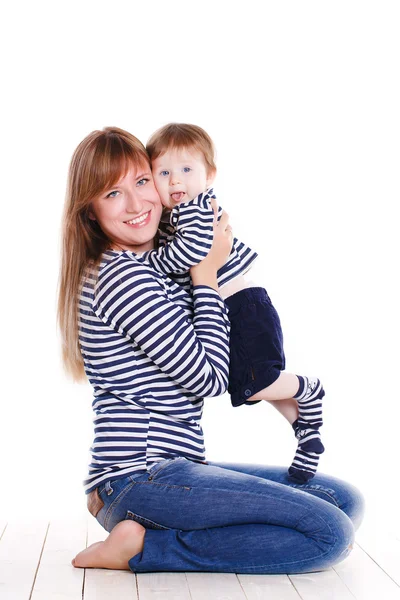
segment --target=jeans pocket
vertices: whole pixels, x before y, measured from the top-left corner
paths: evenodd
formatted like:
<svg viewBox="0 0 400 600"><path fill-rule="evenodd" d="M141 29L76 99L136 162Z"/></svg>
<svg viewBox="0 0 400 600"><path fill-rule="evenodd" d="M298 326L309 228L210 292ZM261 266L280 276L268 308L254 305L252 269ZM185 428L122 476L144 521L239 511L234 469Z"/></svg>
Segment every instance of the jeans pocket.
<svg viewBox="0 0 400 600"><path fill-rule="evenodd" d="M128 510L126 514L125 520L133 520L147 529L160 530L167 530L171 529L160 524L139 515Z"/></svg>
<svg viewBox="0 0 400 600"><path fill-rule="evenodd" d="M87 506L88 510L92 516L96 518L98 513L104 505L104 501L100 497L98 488L97 488L87 495Z"/></svg>

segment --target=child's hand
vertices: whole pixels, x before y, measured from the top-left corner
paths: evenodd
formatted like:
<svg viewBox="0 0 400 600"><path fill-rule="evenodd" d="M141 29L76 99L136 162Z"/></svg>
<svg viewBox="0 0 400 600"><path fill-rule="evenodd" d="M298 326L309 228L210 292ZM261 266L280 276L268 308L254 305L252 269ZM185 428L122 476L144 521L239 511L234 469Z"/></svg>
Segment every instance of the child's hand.
<svg viewBox="0 0 400 600"><path fill-rule="evenodd" d="M217 200L214 198L213 197L210 201L211 206L214 212L214 220L217 221L218 217L218 207Z"/></svg>
<svg viewBox="0 0 400 600"><path fill-rule="evenodd" d="M215 217L213 228L214 228L213 244L208 255L197 265L191 268L192 278L194 272L201 270L216 274L219 268L223 266L227 260L231 251L233 240L232 228L229 224L229 215L223 210L219 223L217 218L218 214L218 207L216 199L212 199L211 204L214 211Z"/></svg>

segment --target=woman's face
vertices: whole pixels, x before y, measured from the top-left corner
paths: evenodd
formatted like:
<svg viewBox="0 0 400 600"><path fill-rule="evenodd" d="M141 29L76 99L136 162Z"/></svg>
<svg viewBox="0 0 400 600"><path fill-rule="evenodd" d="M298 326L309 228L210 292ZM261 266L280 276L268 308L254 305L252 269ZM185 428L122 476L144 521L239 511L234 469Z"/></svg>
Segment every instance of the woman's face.
<svg viewBox="0 0 400 600"><path fill-rule="evenodd" d="M154 185L153 179L149 165L141 166L132 165L127 174L123 177L111 188L106 190L91 203L90 218L97 221L102 230L108 237L114 250L129 250L139 254L154 247L154 237L157 231L162 211L161 201Z"/></svg>

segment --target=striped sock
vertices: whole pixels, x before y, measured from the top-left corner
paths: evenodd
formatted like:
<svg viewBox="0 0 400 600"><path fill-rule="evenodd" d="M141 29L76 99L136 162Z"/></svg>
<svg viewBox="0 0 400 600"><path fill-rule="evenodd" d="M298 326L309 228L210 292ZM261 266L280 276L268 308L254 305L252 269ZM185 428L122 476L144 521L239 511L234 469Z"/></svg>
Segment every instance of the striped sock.
<svg viewBox="0 0 400 600"><path fill-rule="evenodd" d="M295 456L291 465L288 470L289 475L289 479L293 480L296 483L302 484L307 482L314 477L318 466L319 459L319 455L315 453L303 451L299 443Z"/></svg>
<svg viewBox="0 0 400 600"><path fill-rule="evenodd" d="M298 419L292 425L295 435L299 441L293 461L288 470L289 476L295 483L305 483L314 477L317 470L319 459L319 454L305 450L303 447L303 439L307 440L307 436L301 437L299 439L299 434L300 430L298 426ZM314 435L320 432L310 429L311 435Z"/></svg>
<svg viewBox="0 0 400 600"><path fill-rule="evenodd" d="M297 430L296 435L303 452L309 452L319 454L324 453L324 447L321 440L319 429L323 425L322 414L322 402L325 392L319 379L302 376L297 376L299 380L299 389L294 398L298 402L299 417L296 423Z"/></svg>

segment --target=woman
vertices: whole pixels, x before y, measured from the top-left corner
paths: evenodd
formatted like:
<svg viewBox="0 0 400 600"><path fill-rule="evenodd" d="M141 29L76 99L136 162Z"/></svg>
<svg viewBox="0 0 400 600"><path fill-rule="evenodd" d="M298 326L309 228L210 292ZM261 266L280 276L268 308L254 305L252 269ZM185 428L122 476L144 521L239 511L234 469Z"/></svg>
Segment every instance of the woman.
<svg viewBox="0 0 400 600"><path fill-rule="evenodd" d="M354 530L362 519L363 499L357 490L342 481L320 474L304 485L289 484L285 468L205 462L201 419L203 396L220 396L227 387L229 326L225 305L218 292L216 273L228 257L233 239L226 213L211 225L212 248L203 260L190 270L193 286L192 296L150 266L146 253L155 248L161 205L153 183L146 150L136 138L118 128L107 128L88 135L77 148L71 162L64 223L59 311L65 366L77 380L86 374L94 389L95 435L88 478L85 482L89 510L110 534L108 538L80 552L72 562L75 567L96 567L139 571L219 571L245 573L301 573L321 570L346 558L353 544Z"/></svg>

